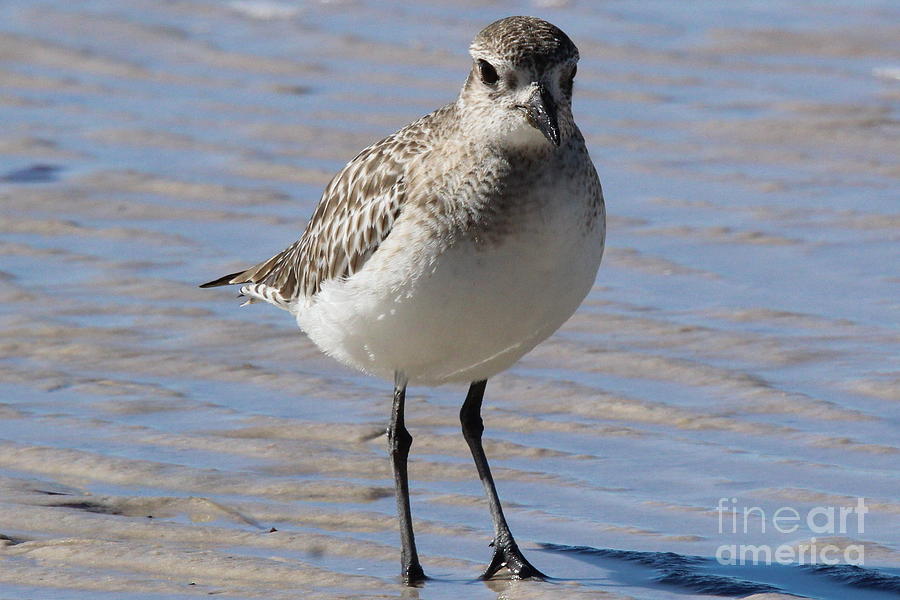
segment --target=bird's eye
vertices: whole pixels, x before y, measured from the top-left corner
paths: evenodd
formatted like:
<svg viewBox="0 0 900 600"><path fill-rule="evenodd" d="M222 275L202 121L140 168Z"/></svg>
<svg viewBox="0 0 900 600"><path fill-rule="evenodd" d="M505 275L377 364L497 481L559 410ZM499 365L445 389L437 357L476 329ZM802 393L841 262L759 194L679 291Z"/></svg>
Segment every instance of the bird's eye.
<svg viewBox="0 0 900 600"><path fill-rule="evenodd" d="M568 77L568 80L570 84L573 82L577 72L577 65L578 64L574 65L573 66L570 73Z"/></svg>
<svg viewBox="0 0 900 600"><path fill-rule="evenodd" d="M478 62L479 74L482 82L488 85L493 85L497 83L499 79L497 71L491 64L484 60L480 59Z"/></svg>

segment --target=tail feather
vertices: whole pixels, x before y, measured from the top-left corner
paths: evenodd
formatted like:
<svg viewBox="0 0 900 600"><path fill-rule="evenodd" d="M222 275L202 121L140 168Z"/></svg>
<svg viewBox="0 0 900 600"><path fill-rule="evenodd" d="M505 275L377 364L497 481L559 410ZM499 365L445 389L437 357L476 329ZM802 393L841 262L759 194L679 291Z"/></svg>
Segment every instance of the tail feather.
<svg viewBox="0 0 900 600"><path fill-rule="evenodd" d="M240 277L248 271L241 271L224 276L217 279L203 284L198 287L202 288L209 288L233 284L246 283L247 279Z"/></svg>
<svg viewBox="0 0 900 600"><path fill-rule="evenodd" d="M296 254L301 245L299 241L293 244L287 249L267 260L245 270L229 274L198 286L202 288L208 288L236 284L241 284L240 293L249 298L244 305L262 301L269 303L286 310L291 310L292 304L296 298L297 284L298 279L295 267Z"/></svg>
<svg viewBox="0 0 900 600"><path fill-rule="evenodd" d="M262 301L269 303L286 310L290 310L291 298L285 298L278 289L262 283L254 283L254 274L259 270L259 266L246 270L230 274L198 286L202 288L208 288L236 284L241 284L239 299L247 298L240 306L244 306Z"/></svg>

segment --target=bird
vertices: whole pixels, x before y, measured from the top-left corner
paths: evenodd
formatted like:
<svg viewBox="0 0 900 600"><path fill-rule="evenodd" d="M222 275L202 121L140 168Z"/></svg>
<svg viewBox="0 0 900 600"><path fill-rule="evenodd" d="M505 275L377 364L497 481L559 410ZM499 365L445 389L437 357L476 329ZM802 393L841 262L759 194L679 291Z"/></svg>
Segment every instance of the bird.
<svg viewBox="0 0 900 600"><path fill-rule="evenodd" d="M401 577L408 586L427 580L418 556L411 518L407 464L412 438L404 423L407 385L468 384L468 391L460 410L460 423L488 501L493 524L492 560L480 578L491 579L505 568L510 579L546 579L523 555L506 521L482 444L483 424L481 409L487 380L508 368L555 331L574 313L593 286L603 256L606 228L605 206L600 181L572 112L572 92L580 52L563 30L538 17L514 16L494 21L479 32L469 47L472 65L457 99L362 150L330 181L298 241L266 261L199 286L203 288L236 284L247 303L266 302L291 312L301 330L325 353L351 368L394 382L387 441L396 494L401 544Z"/></svg>

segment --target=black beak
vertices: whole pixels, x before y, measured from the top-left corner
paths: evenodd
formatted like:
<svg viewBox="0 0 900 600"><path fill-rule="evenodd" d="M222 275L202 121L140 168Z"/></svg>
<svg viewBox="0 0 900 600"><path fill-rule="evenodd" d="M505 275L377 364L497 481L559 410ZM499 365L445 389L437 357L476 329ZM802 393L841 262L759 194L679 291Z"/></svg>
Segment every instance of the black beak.
<svg viewBox="0 0 900 600"><path fill-rule="evenodd" d="M529 124L537 129L555 146L560 146L560 136L558 127L557 108L552 95L543 85L539 85L532 94L527 104L523 106Z"/></svg>

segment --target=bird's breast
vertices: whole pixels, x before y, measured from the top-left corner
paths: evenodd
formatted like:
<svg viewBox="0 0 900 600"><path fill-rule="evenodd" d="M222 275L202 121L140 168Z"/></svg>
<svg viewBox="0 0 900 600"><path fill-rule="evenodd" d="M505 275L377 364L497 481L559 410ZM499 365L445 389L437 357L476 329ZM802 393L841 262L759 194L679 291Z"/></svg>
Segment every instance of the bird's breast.
<svg viewBox="0 0 900 600"><path fill-rule="evenodd" d="M405 371L411 382L430 384L483 380L507 368L553 332L572 315L593 284L603 248L602 232L589 222L590 199L577 190L547 182L535 184L518 198L510 211L497 216L481 229L474 224L471 229L439 241L440 235L427 234L411 220L400 225L362 271L347 280L323 287L315 303L297 316L299 324L323 350L353 367L389 378L395 370Z"/></svg>

